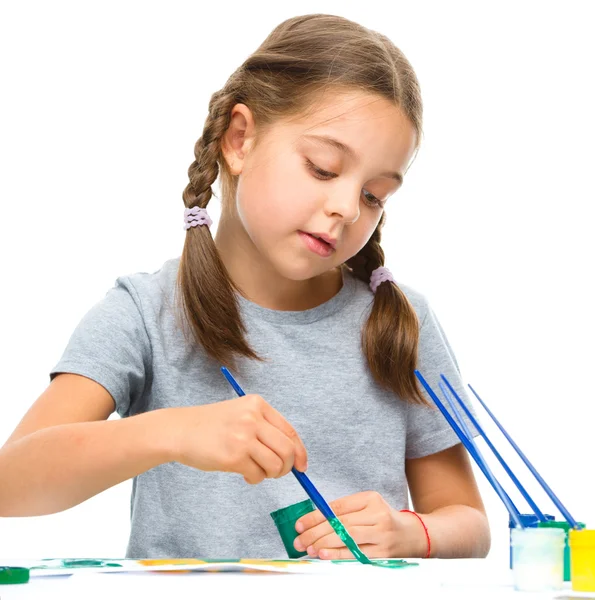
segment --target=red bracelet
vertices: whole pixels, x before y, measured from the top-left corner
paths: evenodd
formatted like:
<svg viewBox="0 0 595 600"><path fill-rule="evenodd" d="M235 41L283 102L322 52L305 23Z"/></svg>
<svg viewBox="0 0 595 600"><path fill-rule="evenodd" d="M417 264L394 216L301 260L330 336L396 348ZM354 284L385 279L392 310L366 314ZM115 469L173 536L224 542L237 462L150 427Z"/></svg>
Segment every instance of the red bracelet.
<svg viewBox="0 0 595 600"><path fill-rule="evenodd" d="M407 509L404 509L399 512L404 512L409 513L415 515L422 525L423 526L427 541L427 553L425 557L423 558L428 558L430 557L431 545L430 537L428 531L428 530L425 524L419 515L415 512Z"/></svg>

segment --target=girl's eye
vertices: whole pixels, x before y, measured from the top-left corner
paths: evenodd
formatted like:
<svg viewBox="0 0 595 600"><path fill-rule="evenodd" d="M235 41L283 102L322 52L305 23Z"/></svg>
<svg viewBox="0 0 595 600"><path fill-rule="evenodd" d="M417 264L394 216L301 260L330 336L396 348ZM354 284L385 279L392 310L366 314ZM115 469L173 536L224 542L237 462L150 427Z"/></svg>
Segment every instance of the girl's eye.
<svg viewBox="0 0 595 600"><path fill-rule="evenodd" d="M308 159L306 159L306 163L308 168L313 174L317 179L325 180L329 180L338 177L337 174L322 170L315 165ZM384 203L373 195L365 190L363 190L363 194L365 203L369 206L374 207L383 207Z"/></svg>
<svg viewBox="0 0 595 600"><path fill-rule="evenodd" d="M365 190L363 190L364 197L366 201L370 206L375 207L383 207L384 203L379 199Z"/></svg>
<svg viewBox="0 0 595 600"><path fill-rule="evenodd" d="M306 159L306 163L310 171L312 171L315 177L319 178L317 179L328 180L334 178L338 176L337 174L322 170L316 166L308 159Z"/></svg>

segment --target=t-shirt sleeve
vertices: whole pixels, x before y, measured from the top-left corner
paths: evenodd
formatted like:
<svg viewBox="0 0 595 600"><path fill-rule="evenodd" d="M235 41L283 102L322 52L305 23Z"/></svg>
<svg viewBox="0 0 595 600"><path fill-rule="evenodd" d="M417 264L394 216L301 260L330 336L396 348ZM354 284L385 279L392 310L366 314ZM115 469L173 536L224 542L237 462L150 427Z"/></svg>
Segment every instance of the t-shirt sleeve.
<svg viewBox="0 0 595 600"><path fill-rule="evenodd" d="M473 415L476 414L469 400L456 358L443 329L431 307L428 306L420 328L420 335L418 347L418 370L458 425L458 420L449 405L439 386L443 374ZM458 437L427 392L420 384L424 398L429 401L429 406L407 403L407 414L406 458L420 458L446 449L460 442ZM451 392L450 397L467 424L473 437L479 435Z"/></svg>
<svg viewBox="0 0 595 600"><path fill-rule="evenodd" d="M151 362L151 354L150 341L144 324L140 299L136 290L128 277L120 277L102 300L96 303L83 317L73 332L59 361L50 372L50 381L59 373L74 373L90 378L104 387L112 395L117 413L122 417L129 416L133 405L141 400L149 374Z"/></svg>

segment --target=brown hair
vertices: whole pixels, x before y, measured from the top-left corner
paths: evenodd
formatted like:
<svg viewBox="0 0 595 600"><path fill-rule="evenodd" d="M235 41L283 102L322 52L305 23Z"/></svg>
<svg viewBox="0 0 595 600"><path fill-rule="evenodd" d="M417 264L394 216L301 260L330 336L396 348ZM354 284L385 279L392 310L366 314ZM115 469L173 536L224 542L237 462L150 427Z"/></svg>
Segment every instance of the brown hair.
<svg viewBox="0 0 595 600"><path fill-rule="evenodd" d="M212 189L221 168L221 187L224 209L229 199L234 197L238 179L229 170L221 148L221 140L231 121L231 110L238 102L247 105L253 113L259 131L263 131L280 118L303 114L322 90L332 87L377 94L394 103L411 122L417 135L416 149L422 134L422 103L418 80L409 62L387 37L342 17L323 14L312 14L290 18L276 27L253 54L232 74L222 89L212 94L202 136L196 143L194 150L195 159L188 171L190 181L183 193L185 207L206 207L212 195ZM192 338L218 363L233 369L237 355L263 361L247 343L235 291L240 291L229 277L208 227L198 225L187 230L178 276L178 290L182 312L190 326ZM383 282L377 287L370 316L362 330L362 347L372 374L377 383L407 401L426 404L413 371L416 367L419 326L417 315L403 292L393 282ZM355 276L368 284L373 270L384 265L384 253L380 245L381 231L385 218L384 214L366 245L345 263Z"/></svg>

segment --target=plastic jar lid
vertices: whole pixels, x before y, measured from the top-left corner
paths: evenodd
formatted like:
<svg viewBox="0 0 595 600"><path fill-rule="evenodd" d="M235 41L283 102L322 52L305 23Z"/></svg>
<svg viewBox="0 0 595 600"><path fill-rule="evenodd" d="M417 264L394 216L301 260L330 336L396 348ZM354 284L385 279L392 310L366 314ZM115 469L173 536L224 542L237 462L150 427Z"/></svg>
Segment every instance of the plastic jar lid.
<svg viewBox="0 0 595 600"><path fill-rule="evenodd" d="M522 513L518 515L524 527L537 527L540 523L539 517L533 513ZM509 516L509 528L515 528L516 524L513 518ZM555 515L545 514L547 521L551 521L555 520Z"/></svg>
<svg viewBox="0 0 595 600"><path fill-rule="evenodd" d="M28 583L30 576L30 572L28 568L20 567L16 567L0 566L0 584L15 584Z"/></svg>
<svg viewBox="0 0 595 600"><path fill-rule="evenodd" d="M545 522L541 522L538 526L542 528L554 528L563 529L568 532L572 527L569 522L563 521L547 521ZM579 528L584 528L586 524L578 522Z"/></svg>

